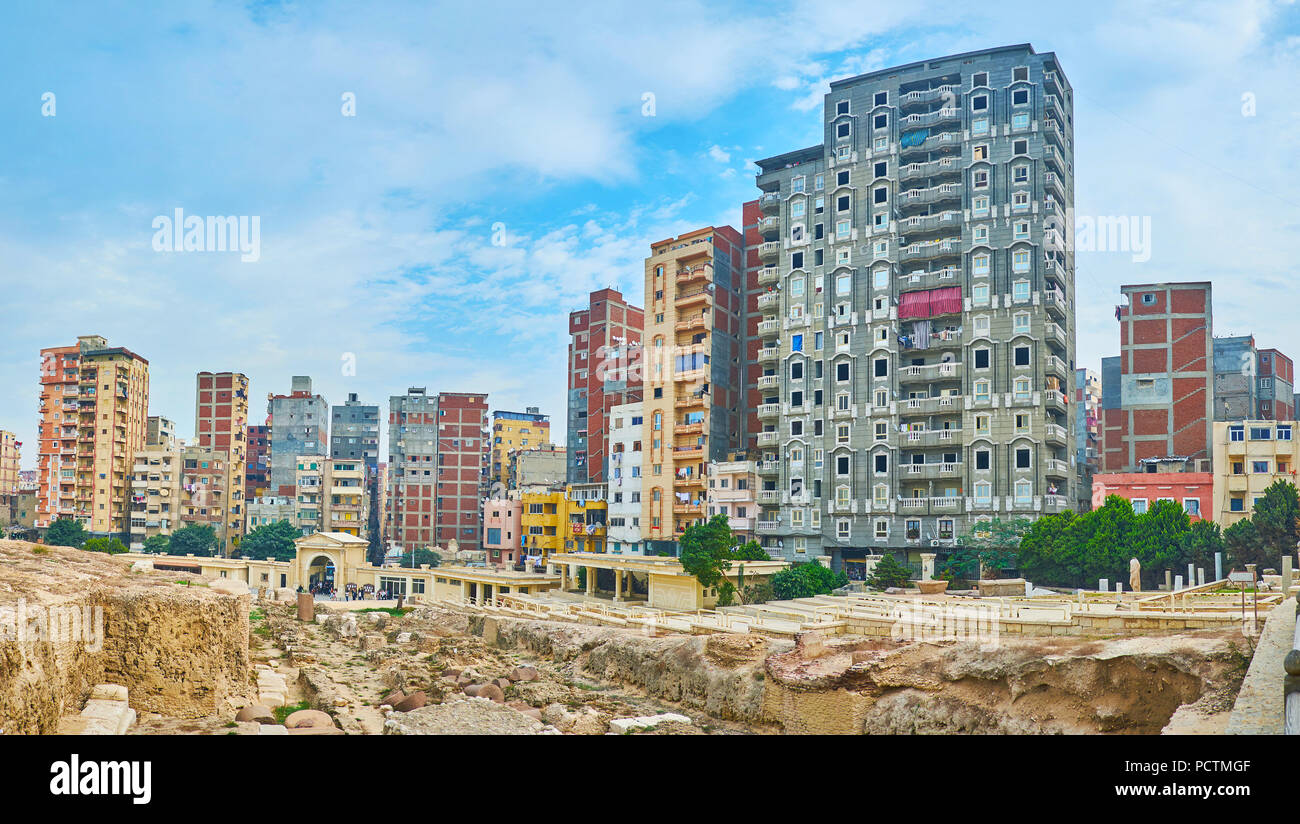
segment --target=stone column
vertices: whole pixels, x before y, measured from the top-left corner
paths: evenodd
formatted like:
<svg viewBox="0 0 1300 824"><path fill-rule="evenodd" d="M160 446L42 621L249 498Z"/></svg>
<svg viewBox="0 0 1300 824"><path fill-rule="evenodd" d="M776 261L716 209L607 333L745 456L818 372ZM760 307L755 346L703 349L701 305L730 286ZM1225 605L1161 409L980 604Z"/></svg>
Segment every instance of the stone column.
<svg viewBox="0 0 1300 824"><path fill-rule="evenodd" d="M1282 560L1281 581L1283 597L1288 597L1290 588L1292 586L1293 572L1293 563L1292 558L1288 555L1283 555Z"/></svg>
<svg viewBox="0 0 1300 824"><path fill-rule="evenodd" d="M594 589L595 571L593 567L587 566L585 569L585 584L586 594L589 598L593 596Z"/></svg>
<svg viewBox="0 0 1300 824"><path fill-rule="evenodd" d="M921 580L928 581L933 579L934 573L934 564L937 553L920 553L922 564L922 571Z"/></svg>
<svg viewBox="0 0 1300 824"><path fill-rule="evenodd" d="M1223 579L1223 565L1222 563L1223 557L1223 552L1216 552L1214 556L1215 570L1215 580L1218 581Z"/></svg>
<svg viewBox="0 0 1300 824"><path fill-rule="evenodd" d="M615 569L615 579L614 602L621 602L623 589L622 587L623 579L623 575L622 570Z"/></svg>

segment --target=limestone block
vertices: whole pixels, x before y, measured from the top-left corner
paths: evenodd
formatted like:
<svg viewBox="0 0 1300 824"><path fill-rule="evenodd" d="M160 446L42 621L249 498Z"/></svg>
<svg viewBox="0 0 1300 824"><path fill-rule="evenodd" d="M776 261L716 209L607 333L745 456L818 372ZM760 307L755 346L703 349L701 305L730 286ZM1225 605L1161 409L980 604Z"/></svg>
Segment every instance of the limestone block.
<svg viewBox="0 0 1300 824"><path fill-rule="evenodd" d="M93 687L89 698L92 699L127 702L128 698L128 691L125 686L114 684L100 684Z"/></svg>
<svg viewBox="0 0 1300 824"><path fill-rule="evenodd" d="M260 724L258 732L259 735L286 735L288 731L285 726L281 725L265 724Z"/></svg>
<svg viewBox="0 0 1300 824"><path fill-rule="evenodd" d="M244 722L255 721L264 724L274 724L275 720L274 715L270 708L262 705L250 705L239 710L234 719L237 722Z"/></svg>
<svg viewBox="0 0 1300 824"><path fill-rule="evenodd" d="M689 725L693 722L689 717L675 713L662 713L657 715L626 718L617 718L610 721L609 726L610 730L621 734L637 728L646 729L651 729L662 723L670 721Z"/></svg>

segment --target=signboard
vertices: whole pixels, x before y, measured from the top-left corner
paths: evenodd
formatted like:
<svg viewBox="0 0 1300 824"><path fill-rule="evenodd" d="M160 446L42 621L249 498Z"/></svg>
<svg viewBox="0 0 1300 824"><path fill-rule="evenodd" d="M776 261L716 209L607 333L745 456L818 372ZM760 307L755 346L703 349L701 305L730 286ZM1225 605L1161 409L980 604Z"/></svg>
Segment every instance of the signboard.
<svg viewBox="0 0 1300 824"><path fill-rule="evenodd" d="M1229 581L1236 583L1253 583L1254 577L1251 572L1231 572L1229 576Z"/></svg>

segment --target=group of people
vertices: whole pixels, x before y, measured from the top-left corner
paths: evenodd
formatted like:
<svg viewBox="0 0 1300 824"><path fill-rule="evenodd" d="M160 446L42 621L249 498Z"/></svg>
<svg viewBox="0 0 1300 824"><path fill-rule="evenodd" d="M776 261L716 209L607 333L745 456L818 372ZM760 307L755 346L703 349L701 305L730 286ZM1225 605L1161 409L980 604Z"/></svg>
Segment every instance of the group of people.
<svg viewBox="0 0 1300 824"><path fill-rule="evenodd" d="M397 593L384 589L376 591L368 585L365 589L349 583L345 588L343 595L343 601L359 601L374 598L381 600L394 600L398 597ZM312 582L307 590L315 597L333 600L338 598L338 591L331 581ZM302 591L301 585L298 591Z"/></svg>

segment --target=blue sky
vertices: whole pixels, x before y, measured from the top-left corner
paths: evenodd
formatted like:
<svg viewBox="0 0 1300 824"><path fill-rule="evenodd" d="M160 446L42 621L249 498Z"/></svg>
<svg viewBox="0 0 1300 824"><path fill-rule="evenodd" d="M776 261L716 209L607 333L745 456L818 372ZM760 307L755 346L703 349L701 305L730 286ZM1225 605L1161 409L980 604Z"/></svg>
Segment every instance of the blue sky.
<svg viewBox="0 0 1300 824"><path fill-rule="evenodd" d="M1254 332L1258 342L1300 356L1293 278L1300 244L1300 10L1293 2L1059 4L703 2L552 4L545 3L189 3L8 7L0 24L0 111L0 281L6 312L0 330L0 425L25 441L24 468L35 466L39 349L99 333L151 360L151 412L174 418L183 437L192 434L195 371L236 370L249 374L255 399L286 390L292 374L310 374L331 404L352 392L381 405L411 384L447 391L487 391L493 408L541 407L563 431L566 318L591 289L612 286L640 301L642 259L652 241L709 223L738 223L740 203L754 196L752 160L820 142L820 100L831 79L919 59L1023 41L1056 53L1076 92L1076 214L1150 216L1153 253L1143 264L1120 252L1078 253L1079 364L1094 368L1119 345L1113 309L1121 282L1210 279L1216 288L1216 334ZM154 252L152 220L179 207L190 215L258 215L262 256L246 264L236 253ZM355 94L356 117L342 116L342 95ZM55 94L55 117L41 116L44 93ZM643 93L655 94L655 116L642 116ZM505 225L505 246L491 243L497 223ZM1253 95L1254 115L1243 115L1243 95ZM348 352L355 356L355 376L341 368Z"/></svg>

